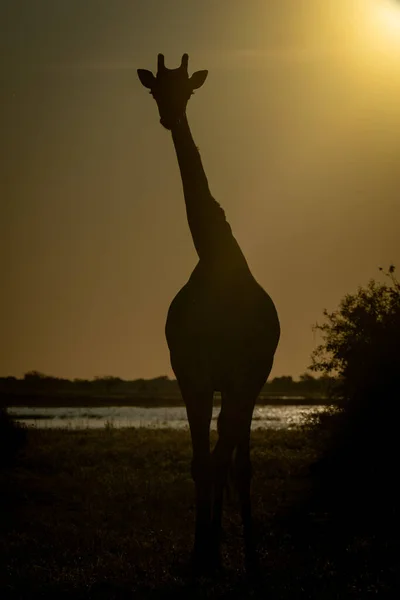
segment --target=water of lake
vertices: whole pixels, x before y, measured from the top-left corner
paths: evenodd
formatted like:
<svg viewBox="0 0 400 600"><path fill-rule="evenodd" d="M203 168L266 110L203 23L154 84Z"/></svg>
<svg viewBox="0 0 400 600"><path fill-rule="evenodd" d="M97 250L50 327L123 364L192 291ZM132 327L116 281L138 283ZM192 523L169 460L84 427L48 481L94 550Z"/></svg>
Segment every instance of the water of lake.
<svg viewBox="0 0 400 600"><path fill-rule="evenodd" d="M76 429L80 428L129 427L164 428L184 429L188 427L185 407L160 407L150 408L117 406L119 407L64 407L53 408L27 407L10 407L8 411L16 420L29 426L40 428L67 428ZM310 406L306 405L298 406L274 406L257 406L254 411L252 429L277 429L298 427L310 413L324 410L324 406ZM220 410L218 406L213 411L211 429L216 429L216 420Z"/></svg>

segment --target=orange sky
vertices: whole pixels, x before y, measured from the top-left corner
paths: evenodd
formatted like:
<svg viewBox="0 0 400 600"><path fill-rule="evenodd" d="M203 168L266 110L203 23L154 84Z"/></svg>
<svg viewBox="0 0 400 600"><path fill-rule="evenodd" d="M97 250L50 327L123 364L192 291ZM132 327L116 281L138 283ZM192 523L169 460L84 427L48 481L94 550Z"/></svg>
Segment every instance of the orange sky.
<svg viewBox="0 0 400 600"><path fill-rule="evenodd" d="M169 303L195 267L196 257L187 225L178 169L169 133L160 126L156 105L137 80L136 67L155 69L157 52L165 53L167 66L177 67L183 52L190 53L189 70L209 69L208 81L189 102L188 117L202 155L213 195L222 205L256 278L274 299L281 321L282 335L272 376L304 373L316 342L311 325L321 318L323 308L334 309L343 295L379 276L378 265L400 264L400 206L400 10L391 0L282 0L278 2L226 0L152 0L140 1L73 0L62 2L25 0L17 3L5 2L0 6L1 89L0 138L0 265L3 285L0 300L0 375L18 375L34 368L55 376L82 377L111 374L127 379L172 374L163 328Z"/></svg>

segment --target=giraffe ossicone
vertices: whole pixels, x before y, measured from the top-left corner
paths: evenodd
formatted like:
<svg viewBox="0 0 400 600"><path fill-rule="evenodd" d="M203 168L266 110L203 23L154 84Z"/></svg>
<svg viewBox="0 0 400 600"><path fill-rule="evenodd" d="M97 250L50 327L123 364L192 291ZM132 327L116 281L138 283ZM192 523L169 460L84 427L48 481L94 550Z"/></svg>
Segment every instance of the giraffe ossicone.
<svg viewBox="0 0 400 600"><path fill-rule="evenodd" d="M157 65L157 73L155 77L151 71L144 69L137 69L138 76L143 86L149 89L158 106L161 124L167 129L171 130L174 124L185 114L187 103L194 90L200 88L204 83L208 74L207 70L198 71L189 77L188 70L188 54L184 53L182 57L180 66L174 69L170 69L165 66L165 59L163 54L158 54Z"/></svg>

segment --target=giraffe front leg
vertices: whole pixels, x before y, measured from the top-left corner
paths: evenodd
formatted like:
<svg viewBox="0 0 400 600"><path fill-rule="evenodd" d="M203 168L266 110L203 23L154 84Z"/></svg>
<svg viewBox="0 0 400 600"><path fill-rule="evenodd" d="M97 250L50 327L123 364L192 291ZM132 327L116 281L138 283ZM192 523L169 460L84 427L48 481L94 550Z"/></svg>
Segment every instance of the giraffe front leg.
<svg viewBox="0 0 400 600"><path fill-rule="evenodd" d="M251 484L252 469L250 457L250 427L249 430L243 438L238 444L234 464L235 474L235 478L238 491L243 528L245 551L245 558L246 570L248 574L255 575L258 573L258 557L254 540L251 500L250 488Z"/></svg>
<svg viewBox="0 0 400 600"><path fill-rule="evenodd" d="M191 434L193 454L191 466L191 473L195 487L195 536L193 554L193 566L197 573L208 572L210 565L210 540L211 518L212 488L210 445L210 426L212 410L213 393L192 395L187 393L184 395Z"/></svg>
<svg viewBox="0 0 400 600"><path fill-rule="evenodd" d="M211 507L212 489L210 462L209 457L193 457L192 464L192 476L195 486L195 503L196 507L195 526L195 534L193 554L193 559L195 570L199 572L207 571L208 567L210 552Z"/></svg>
<svg viewBox="0 0 400 600"><path fill-rule="evenodd" d="M212 454L212 463L214 495L211 526L212 544L211 550L213 562L216 568L221 568L221 557L220 552L222 524L223 500L223 495L225 489L235 443L234 438L230 436L220 436Z"/></svg>

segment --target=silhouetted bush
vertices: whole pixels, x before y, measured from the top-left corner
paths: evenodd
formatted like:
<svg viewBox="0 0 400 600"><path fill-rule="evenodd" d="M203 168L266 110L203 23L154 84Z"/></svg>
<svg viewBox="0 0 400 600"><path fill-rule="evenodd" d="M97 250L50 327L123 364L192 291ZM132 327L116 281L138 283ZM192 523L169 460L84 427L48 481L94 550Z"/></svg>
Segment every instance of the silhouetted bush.
<svg viewBox="0 0 400 600"><path fill-rule="evenodd" d="M395 269L392 265L386 274L389 283L379 283L373 280L364 288L359 288L357 293L345 296L337 310L331 313L324 311L325 322L315 327L322 335L323 343L314 351L312 369L328 376L337 375L337 384L331 390L332 408L328 413L316 418L318 425L317 432L323 432L328 442L322 457L315 466L314 475L325 498L346 510L369 519L385 514L391 518L396 510L399 498L396 473L398 469L398 405L400 397L400 285L394 274Z"/></svg>
<svg viewBox="0 0 400 600"><path fill-rule="evenodd" d="M24 427L14 421L7 411L6 409L0 407L0 468L12 465L26 440L26 431Z"/></svg>

